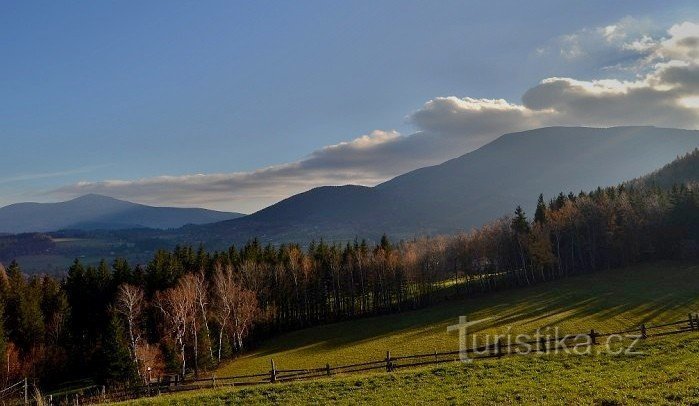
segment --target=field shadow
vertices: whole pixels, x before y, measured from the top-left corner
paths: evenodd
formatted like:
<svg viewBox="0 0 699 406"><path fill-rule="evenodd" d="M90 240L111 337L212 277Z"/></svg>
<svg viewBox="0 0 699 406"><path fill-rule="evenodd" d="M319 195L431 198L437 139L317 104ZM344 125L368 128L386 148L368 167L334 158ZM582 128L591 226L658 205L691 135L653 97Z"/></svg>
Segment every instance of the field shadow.
<svg viewBox="0 0 699 406"><path fill-rule="evenodd" d="M434 337L441 329L446 337L446 326L457 323L459 316L468 315L472 320L488 317L494 318L476 326L473 333L510 326L522 328L520 332L528 333L551 324L566 326L584 322L585 327L602 331L611 325L621 328L634 327L642 323L668 321L668 317L680 317L699 308L699 284L686 282L699 274L699 267L675 263L659 263L630 268L606 271L549 282L535 286L508 290L440 303L427 308L396 314L375 316L357 320L334 323L291 332L267 341L258 349L244 358L268 357L283 352L294 352L300 355L335 351L348 347L360 346L376 340L393 339L404 343ZM368 354L357 354L357 359L367 358ZM570 334L584 331L565 331Z"/></svg>

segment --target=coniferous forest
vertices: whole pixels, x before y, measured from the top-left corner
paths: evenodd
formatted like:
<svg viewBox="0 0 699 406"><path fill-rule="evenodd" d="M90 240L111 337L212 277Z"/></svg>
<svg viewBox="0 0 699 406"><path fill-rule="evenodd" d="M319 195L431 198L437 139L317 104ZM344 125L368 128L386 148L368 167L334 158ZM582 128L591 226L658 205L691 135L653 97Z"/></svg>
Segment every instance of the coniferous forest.
<svg viewBox="0 0 699 406"><path fill-rule="evenodd" d="M664 178L651 178L581 194L561 194L548 201L539 195L536 211L530 216L519 207L510 215L467 233L397 242L385 237L373 245L359 239L342 245L317 241L305 246L291 244L262 246L257 240L218 253L182 245L171 251L158 250L147 264L135 265L121 259L89 267L76 260L62 280L47 276L25 276L19 263L13 262L0 271L0 302L4 323L0 323L0 376L5 383L28 375L47 387L70 379L89 378L104 384L137 384L150 377L166 373L199 374L278 333L341 320L413 309L455 296L466 297L501 289L535 284L575 274L598 272L647 260L694 258L699 254L699 192L695 185L666 186Z"/></svg>

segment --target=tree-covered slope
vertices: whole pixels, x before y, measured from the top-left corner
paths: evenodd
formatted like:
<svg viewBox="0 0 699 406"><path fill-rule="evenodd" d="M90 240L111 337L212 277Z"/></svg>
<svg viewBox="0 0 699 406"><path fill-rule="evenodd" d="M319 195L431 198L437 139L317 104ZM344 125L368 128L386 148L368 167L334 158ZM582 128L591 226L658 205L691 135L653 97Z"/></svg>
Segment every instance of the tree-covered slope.
<svg viewBox="0 0 699 406"><path fill-rule="evenodd" d="M395 237L410 237L421 234L444 233L470 229L509 212L517 205L521 205L530 213L540 192L548 198L553 197L561 191L578 191L613 185L647 174L699 146L699 131L645 127L589 128L552 127L505 135L479 149L442 164L412 171L372 188L352 186L318 188L292 197L244 218L185 230L185 234L194 240L244 241L254 236L273 242L319 239L348 240L358 236L377 239L383 232Z"/></svg>
<svg viewBox="0 0 699 406"><path fill-rule="evenodd" d="M695 184L699 182L699 148L683 156L679 157L674 161L666 165L660 169L654 172L630 182L630 184L637 186L642 185L653 187L654 186L666 188L681 184Z"/></svg>

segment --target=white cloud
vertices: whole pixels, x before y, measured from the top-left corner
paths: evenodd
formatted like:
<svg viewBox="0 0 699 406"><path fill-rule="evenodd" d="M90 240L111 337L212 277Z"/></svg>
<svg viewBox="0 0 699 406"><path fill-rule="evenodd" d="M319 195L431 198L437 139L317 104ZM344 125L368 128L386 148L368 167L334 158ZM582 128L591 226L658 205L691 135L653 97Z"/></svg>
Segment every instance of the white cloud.
<svg viewBox="0 0 699 406"><path fill-rule="evenodd" d="M695 63L699 62L699 24L691 22L683 22L683 23L675 25L668 30L669 37L662 40L658 45L655 51L656 57L664 59L681 60Z"/></svg>
<svg viewBox="0 0 699 406"><path fill-rule="evenodd" d="M654 50L657 46L657 41L648 35L644 35L639 38L635 39L630 42L626 42L622 44L622 49L628 50L636 52L640 54L647 54Z"/></svg>
<svg viewBox="0 0 699 406"><path fill-rule="evenodd" d="M645 65L644 61L654 52L666 31L657 26L654 22L648 19L639 19L631 17L625 17L616 23L596 28L585 28L571 34L563 35L552 40L542 48L546 52L539 52L535 54L541 57L553 55L558 55L571 64L578 64L583 63L587 66L596 67L606 70L625 72L626 71L640 71Z"/></svg>
<svg viewBox="0 0 699 406"><path fill-rule="evenodd" d="M522 106L510 103L502 99L491 99L459 98L452 96L450 97L438 97L429 101L420 109L409 116L410 120L418 127L426 131L453 137L476 136L489 135L496 131L508 131L519 128L523 125L536 125L536 113Z"/></svg>
<svg viewBox="0 0 699 406"><path fill-rule="evenodd" d="M523 103L519 105L500 100L442 97L430 101L420 110L411 116L414 123L427 130L445 134L503 132L550 125L576 125L599 126L630 125L652 125L688 128L696 128L699 123L699 113L695 102L699 92L699 25L687 22L672 26L663 37L652 39L648 34L640 33L634 38L630 32L632 20L626 19L618 24L584 31L598 36L598 42L614 42L618 48L635 47L644 52L639 58L649 69L632 80L602 79L585 81L562 77L547 78L523 94ZM578 44L582 41L580 33L564 37L565 42Z"/></svg>
<svg viewBox="0 0 699 406"><path fill-rule="evenodd" d="M597 30L602 34L606 41L611 43L618 39L626 37L626 33L617 25L610 25L602 27Z"/></svg>
<svg viewBox="0 0 699 406"><path fill-rule="evenodd" d="M326 147L314 152L306 158L297 162L273 166L250 172L211 174L199 174L180 176L161 176L135 180L109 180L98 182L82 182L57 189L51 193L60 196L75 196L87 193L99 193L149 204L170 204L178 206L200 206L245 211L254 211L262 206L317 185L354 183L375 184L386 178L386 170L396 170L381 163L377 156L371 156L370 152L379 149L381 145L402 138L398 132L377 130L350 141Z"/></svg>
<svg viewBox="0 0 699 406"><path fill-rule="evenodd" d="M67 197L88 193L100 193L152 204L194 205L249 212L315 186L349 184L373 185L399 174L423 166L438 163L467 152L505 133L552 125L608 126L621 125L652 125L688 128L699 127L699 25L688 22L675 25L660 34L650 29L643 30L651 24L625 19L615 24L566 36L559 44L574 46L561 53L567 58L613 51L625 57L632 56L624 66L633 66L636 71L635 77L587 80L559 77L546 78L524 93L521 105L501 99L436 97L406 117L418 130L412 135L402 135L395 131L377 130L349 141L319 149L299 161L241 173L164 176L131 181L118 180L79 183L58 189L52 194Z"/></svg>

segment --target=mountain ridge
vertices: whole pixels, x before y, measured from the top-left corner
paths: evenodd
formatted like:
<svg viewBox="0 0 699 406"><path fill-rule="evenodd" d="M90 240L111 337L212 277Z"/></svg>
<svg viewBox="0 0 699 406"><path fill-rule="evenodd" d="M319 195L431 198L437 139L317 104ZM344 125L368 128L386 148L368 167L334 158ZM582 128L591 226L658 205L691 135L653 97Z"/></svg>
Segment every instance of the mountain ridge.
<svg viewBox="0 0 699 406"><path fill-rule="evenodd" d="M510 212L517 204L532 212L536 196L541 193L550 198L564 190L575 192L613 185L639 177L658 169L680 155L699 147L699 131L643 126L631 126L600 128L559 126L542 128L506 134L475 150L437 165L417 169L395 177L374 187L350 185L315 188L293 196L245 217L202 226L188 226L183 230L191 241L217 240L242 242L255 236L272 243L324 239L342 241L350 240L357 236L375 239L385 232L393 237L406 238L423 234L450 233L469 230Z"/></svg>
<svg viewBox="0 0 699 406"><path fill-rule="evenodd" d="M137 228L171 229L181 227L187 224L204 224L237 218L244 215L237 213L229 213L205 209L150 206L131 202L97 194L87 194L64 202L48 203L27 202L13 204L0 208L0 232L11 233L43 232L56 231L63 229L91 230L100 229L111 230Z"/></svg>

